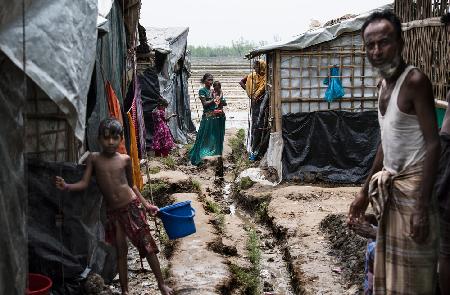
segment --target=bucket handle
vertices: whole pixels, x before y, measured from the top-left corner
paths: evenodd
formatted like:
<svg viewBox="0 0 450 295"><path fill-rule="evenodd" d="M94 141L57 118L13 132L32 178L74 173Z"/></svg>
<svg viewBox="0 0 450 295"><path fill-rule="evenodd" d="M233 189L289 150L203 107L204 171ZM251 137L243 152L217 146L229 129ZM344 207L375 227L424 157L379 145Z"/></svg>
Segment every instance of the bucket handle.
<svg viewBox="0 0 450 295"><path fill-rule="evenodd" d="M195 217L195 210L194 208L190 208L191 210L191 215L189 216L180 216L174 215L164 211L159 211L159 213L165 215L169 217L175 218L188 219Z"/></svg>

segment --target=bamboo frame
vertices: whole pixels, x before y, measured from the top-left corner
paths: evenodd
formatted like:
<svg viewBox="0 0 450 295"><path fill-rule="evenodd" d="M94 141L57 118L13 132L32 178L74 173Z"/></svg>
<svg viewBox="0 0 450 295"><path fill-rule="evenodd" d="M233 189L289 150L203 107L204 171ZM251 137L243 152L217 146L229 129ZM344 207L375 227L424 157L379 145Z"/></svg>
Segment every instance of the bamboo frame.
<svg viewBox="0 0 450 295"><path fill-rule="evenodd" d="M444 26L440 22L439 18L449 11L449 0L419 0L415 1L409 0L396 0L394 4L395 13L399 16L402 21L403 37L405 41L405 45L403 53L404 59L409 63L421 69L429 78L432 81L434 97L441 100L445 99L446 95L450 88L449 77L449 63L448 36Z"/></svg>
<svg viewBox="0 0 450 295"><path fill-rule="evenodd" d="M43 160L52 161L70 161L72 162L77 160L77 155L76 140L72 129L68 123L65 114L63 114L56 104L48 98L44 96L39 97L40 93L34 87L30 87L31 91L27 99L27 108L25 114L27 122L26 129L26 138L27 142L26 149L26 154L30 157L38 158Z"/></svg>
<svg viewBox="0 0 450 295"><path fill-rule="evenodd" d="M281 63L280 51L278 49L276 52L275 50L274 66L273 70L274 78L274 86L275 114L275 131L277 132L281 132L282 128L282 123L281 116L282 112L281 107L281 88L280 81L281 71L280 67Z"/></svg>
<svg viewBox="0 0 450 295"><path fill-rule="evenodd" d="M377 90L376 81L378 77L367 71L367 67L366 58L359 32L354 32L341 35L348 39L341 41L337 39L301 50L291 51L280 51L280 62L278 70L285 73L283 77L279 76L279 88L275 89L277 94L276 98L285 112L292 112L294 104L300 104L300 112L309 111L339 109L347 109L353 111L359 111L377 109ZM340 78L346 93L345 97L329 103L323 97L327 86L322 85L323 78ZM329 69L337 65L341 73L336 76L331 76ZM297 62L293 68L292 60L297 58L300 60L300 67ZM293 75L294 70L300 72L300 76ZM373 83L367 85L368 80ZM300 86L296 86L300 82Z"/></svg>

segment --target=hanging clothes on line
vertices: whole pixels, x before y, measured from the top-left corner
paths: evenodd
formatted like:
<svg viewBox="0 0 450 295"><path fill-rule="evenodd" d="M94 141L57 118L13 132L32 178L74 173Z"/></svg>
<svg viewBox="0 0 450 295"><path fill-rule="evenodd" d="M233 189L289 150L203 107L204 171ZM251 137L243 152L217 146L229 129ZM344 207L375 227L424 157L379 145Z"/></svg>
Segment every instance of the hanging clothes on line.
<svg viewBox="0 0 450 295"><path fill-rule="evenodd" d="M119 101L109 81L105 81L105 90L107 97L109 113L109 116L116 118L121 124L123 126L124 126L124 122L123 120L122 113ZM122 139L121 143L120 143L118 148L118 152L122 154L127 154L127 149L126 151L124 139Z"/></svg>
<svg viewBox="0 0 450 295"><path fill-rule="evenodd" d="M136 73L133 78L133 84L134 92L132 106L131 106L133 122L135 126L136 139L138 150L139 158L141 159L145 156L146 148L146 140L145 142L146 135L146 131L142 105L141 90L138 79Z"/></svg>
<svg viewBox="0 0 450 295"><path fill-rule="evenodd" d="M329 78L324 78L326 79L322 82L326 85L328 85L327 89L325 93L325 99L327 102L331 102L335 99L342 98L345 94L341 81L339 77L340 73L339 72L339 67L335 66L330 69L330 74Z"/></svg>
<svg viewBox="0 0 450 295"><path fill-rule="evenodd" d="M138 150L136 138L135 127L133 121L132 116L130 112L127 113L127 114L129 126L130 142L130 154L129 154L132 161L132 168L133 184L140 190L138 191L142 191L143 187L143 180L142 175L140 171L140 164L138 156Z"/></svg>

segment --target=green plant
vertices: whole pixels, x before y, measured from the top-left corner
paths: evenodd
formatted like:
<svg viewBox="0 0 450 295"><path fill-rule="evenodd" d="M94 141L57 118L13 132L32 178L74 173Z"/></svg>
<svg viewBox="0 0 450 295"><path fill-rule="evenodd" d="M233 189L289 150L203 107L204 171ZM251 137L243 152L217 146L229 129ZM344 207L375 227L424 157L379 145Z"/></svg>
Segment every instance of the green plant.
<svg viewBox="0 0 450 295"><path fill-rule="evenodd" d="M202 187L200 182L197 180L193 179L191 180L192 188L192 189L196 191L197 193L201 194L202 190L201 192L201 187Z"/></svg>
<svg viewBox="0 0 450 295"><path fill-rule="evenodd" d="M259 276L255 276L255 273L250 269L245 268L232 264L230 265L230 270L233 275L236 279L239 285L243 286L245 294L257 295L261 294L259 291Z"/></svg>
<svg viewBox="0 0 450 295"><path fill-rule="evenodd" d="M206 199L205 204L205 210L209 212L214 214L214 224L219 233L223 233L223 232L225 228L225 216L222 212L222 210L219 204L213 201Z"/></svg>
<svg viewBox="0 0 450 295"><path fill-rule="evenodd" d="M190 150L191 150L194 144L192 143L188 143L190 144L186 144L184 147L188 153Z"/></svg>
<svg viewBox="0 0 450 295"><path fill-rule="evenodd" d="M163 249L162 250L163 253L166 258L170 258L172 255L175 249L176 241L172 240L170 240L167 234L164 229L160 228L159 234L160 232L159 238L161 245Z"/></svg>
<svg viewBox="0 0 450 295"><path fill-rule="evenodd" d="M246 176L247 177L242 177L240 181L239 186L241 190L245 190L251 188L254 184L255 183L250 177Z"/></svg>
<svg viewBox="0 0 450 295"><path fill-rule="evenodd" d="M253 228L248 231L248 235L249 237L247 243L247 249L249 257L249 259L252 264L252 269L259 274L260 263L261 257L260 242L259 237L255 230Z"/></svg>
<svg viewBox="0 0 450 295"><path fill-rule="evenodd" d="M170 155L166 156L168 157L161 158L161 162L170 169L172 169L172 170L176 168L176 162L172 156Z"/></svg>
<svg viewBox="0 0 450 295"><path fill-rule="evenodd" d="M256 211L256 213L258 217L260 220L265 218L266 216L267 218L267 214L269 203L269 201L267 200L258 204Z"/></svg>
<svg viewBox="0 0 450 295"><path fill-rule="evenodd" d="M161 272L162 274L164 279L167 280L170 276L170 268L167 266L165 266L161 268Z"/></svg>
<svg viewBox="0 0 450 295"><path fill-rule="evenodd" d="M160 172L161 168L157 166L153 166L155 167L150 167L149 169L149 173L152 174L156 174Z"/></svg>
<svg viewBox="0 0 450 295"><path fill-rule="evenodd" d="M157 181L155 182L151 182L146 184L143 188L141 194L146 198L150 198L150 192L153 196L157 195L161 195L168 191L170 187L169 186L167 183L161 181Z"/></svg>
<svg viewBox="0 0 450 295"><path fill-rule="evenodd" d="M220 206L215 202L210 200L206 200L206 210L209 212L217 214L220 214L221 212Z"/></svg>

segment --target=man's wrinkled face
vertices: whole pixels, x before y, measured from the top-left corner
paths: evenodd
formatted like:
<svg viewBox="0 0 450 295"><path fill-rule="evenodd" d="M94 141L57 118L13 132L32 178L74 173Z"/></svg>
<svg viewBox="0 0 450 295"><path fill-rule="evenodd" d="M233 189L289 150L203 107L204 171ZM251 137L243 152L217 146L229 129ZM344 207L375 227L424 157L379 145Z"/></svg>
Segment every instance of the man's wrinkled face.
<svg viewBox="0 0 450 295"><path fill-rule="evenodd" d="M386 20L382 19L380 20L376 20L368 25L365 30L363 36L367 56L371 65L378 69L382 77L387 78L391 77L395 73L401 62L401 54L403 46L403 42L396 34L393 24Z"/></svg>

